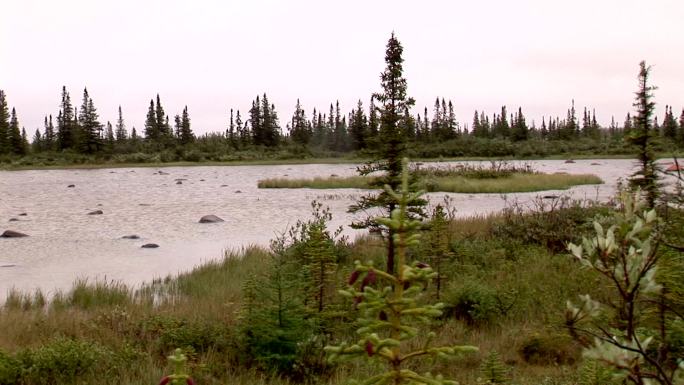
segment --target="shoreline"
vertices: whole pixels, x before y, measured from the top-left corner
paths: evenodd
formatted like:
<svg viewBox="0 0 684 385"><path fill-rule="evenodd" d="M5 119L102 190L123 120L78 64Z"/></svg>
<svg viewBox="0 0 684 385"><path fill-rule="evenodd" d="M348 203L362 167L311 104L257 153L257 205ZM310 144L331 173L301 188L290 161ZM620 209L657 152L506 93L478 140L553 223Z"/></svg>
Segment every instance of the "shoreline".
<svg viewBox="0 0 684 385"><path fill-rule="evenodd" d="M200 161L196 162L188 161L140 163L80 163L45 165L22 165L0 164L0 171L63 170L113 169L122 168L159 168L182 167L211 167L252 166L316 164L360 164L371 160L367 158L334 158L272 159L264 159L229 161ZM634 155L586 154L563 155L559 154L545 157L517 158L509 157L451 157L429 158L412 158L411 162L448 162L471 161L517 161L521 162L543 160L591 160L614 159L633 159ZM658 154L657 159L672 159L672 155Z"/></svg>

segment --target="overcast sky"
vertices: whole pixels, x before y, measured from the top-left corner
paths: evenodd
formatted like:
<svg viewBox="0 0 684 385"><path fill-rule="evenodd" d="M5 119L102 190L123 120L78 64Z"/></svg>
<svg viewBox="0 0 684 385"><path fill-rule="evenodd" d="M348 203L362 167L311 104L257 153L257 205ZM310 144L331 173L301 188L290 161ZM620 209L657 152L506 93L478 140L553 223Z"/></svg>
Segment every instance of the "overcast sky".
<svg viewBox="0 0 684 385"><path fill-rule="evenodd" d="M673 105L678 117L684 106L684 0L634 0L400 1L251 0L247 1L213 0L3 0L0 9L0 89L5 90L10 106L16 107L21 124L32 134L47 114L57 115L62 84L70 91L74 104L80 106L83 88L87 86L103 122L116 120L117 107L121 104L129 130L133 125L141 133L149 100L159 92L165 110L173 117L187 104L196 134L226 129L230 107L246 113L255 95L266 92L278 111L282 127L289 120L298 97L310 118L313 107L325 110L337 98L346 113L361 99L366 107L371 93L379 90L379 74L384 68L384 48L392 30L403 44L408 93L417 99L417 112L426 106L431 110L436 96L452 99L459 121L470 124L475 109L492 114L504 104L511 110L521 106L528 119L539 121L543 115L564 116L573 98L580 113L583 106L595 108L600 123L607 124L613 114L620 123L631 108L640 60L652 65L652 83L660 88L655 93L660 121L666 104Z"/></svg>

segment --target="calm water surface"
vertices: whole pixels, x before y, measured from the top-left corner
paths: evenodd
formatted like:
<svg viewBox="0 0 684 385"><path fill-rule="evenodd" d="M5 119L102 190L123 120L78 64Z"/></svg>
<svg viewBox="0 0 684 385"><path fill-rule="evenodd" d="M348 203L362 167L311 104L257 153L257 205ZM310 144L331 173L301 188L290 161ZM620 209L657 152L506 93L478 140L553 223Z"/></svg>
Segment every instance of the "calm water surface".
<svg viewBox="0 0 684 385"><path fill-rule="evenodd" d="M47 292L69 288L77 278L116 280L134 285L156 278L188 270L204 261L221 258L225 250L236 250L252 244L264 245L299 219L307 219L311 211L310 201L317 200L332 208L334 227L345 225L345 233L353 238L355 232L346 226L354 218L345 210L364 190L257 189L257 180L271 177L306 177L355 174L355 165L314 165L186 167L81 170L56 170L0 172L0 232L10 229L30 234L28 238L0 239L0 300L12 286L22 290L42 289ZM607 183L599 186L578 186L567 191L516 194L429 194L430 201L437 204L447 195L451 197L459 215L484 214L502 209L508 200L528 202L538 195L567 194L575 198L607 199L614 193L617 180L630 175L634 166L633 160L581 160L566 165L562 160L526 161L540 172L594 173ZM224 223L198 224L200 216L214 214L224 219ZM140 249L144 243L158 243L158 249ZM140 235L139 240L120 239L125 235ZM93 210L102 210L104 215L86 215Z"/></svg>

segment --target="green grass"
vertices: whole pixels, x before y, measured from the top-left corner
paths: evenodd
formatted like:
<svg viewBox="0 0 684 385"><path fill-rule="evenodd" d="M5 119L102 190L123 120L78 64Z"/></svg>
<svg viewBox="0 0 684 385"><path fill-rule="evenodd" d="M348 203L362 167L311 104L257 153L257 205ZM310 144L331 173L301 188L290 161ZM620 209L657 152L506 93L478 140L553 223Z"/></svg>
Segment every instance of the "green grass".
<svg viewBox="0 0 684 385"><path fill-rule="evenodd" d="M15 290L0 309L0 383L24 385L43 384L68 385L76 384L141 385L158 383L160 377L171 372L165 358L175 347L182 347L189 356L189 371L198 384L293 384L287 380L255 369L243 361L239 352L242 342L239 330L243 286L250 275L263 274L270 254L263 248L253 247L226 254L223 258L197 267L188 273L156 280L137 290L114 282L76 282L72 288L50 299L40 292L22 293ZM514 384L525 385L549 384L564 385L576 384L581 355L564 330L565 302L585 293L600 299L608 293L591 269L583 269L564 250L555 254L548 246L553 240L574 241L592 230L591 219L596 215L605 219L608 207L566 202L549 208L513 211L483 216L451 220L445 230L449 251L441 273L444 279L440 301L446 304L444 317L428 326L435 334L435 345L459 344L479 346L481 352L457 361L417 364L416 370L438 372L463 384L476 384L482 360L492 351L498 352L508 367ZM367 235L342 246L336 274L336 288L345 287L354 260L373 261L382 267L387 245L376 236ZM331 368L328 376L310 378L312 384L344 385L349 378L363 378L375 370L367 364L356 362ZM334 318L330 342L351 341L354 337L351 331L358 326ZM426 229L421 245L410 250L411 259L428 262L433 252L426 246L431 233ZM3 382L2 371L6 364L21 365L25 382ZM669 220L668 239L683 240L680 212L678 218L673 211ZM335 307L345 314L354 313L351 304L337 295ZM521 351L534 348L542 362L528 362ZM436 301L433 284L424 290L430 299ZM77 374L64 376L65 370L71 370Z"/></svg>
<svg viewBox="0 0 684 385"><path fill-rule="evenodd" d="M516 173L507 177L483 179L479 178L451 177L429 177L420 182L420 187L429 192L478 193L500 193L527 192L551 190L564 190L576 185L597 184L604 183L598 176L587 174L566 174ZM351 176L353 177L335 177L304 179L275 178L258 181L258 188L299 188L332 189L350 188L369 189L374 180L370 177Z"/></svg>

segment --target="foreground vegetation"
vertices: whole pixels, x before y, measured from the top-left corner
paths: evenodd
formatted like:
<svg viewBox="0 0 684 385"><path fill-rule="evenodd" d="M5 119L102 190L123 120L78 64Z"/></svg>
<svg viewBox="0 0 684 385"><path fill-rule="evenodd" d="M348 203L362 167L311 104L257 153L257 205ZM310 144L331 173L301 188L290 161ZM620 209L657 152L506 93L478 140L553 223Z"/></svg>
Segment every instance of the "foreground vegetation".
<svg viewBox="0 0 684 385"><path fill-rule="evenodd" d="M312 220L294 229L271 250L250 248L205 265L179 277L159 280L136 291L114 282L78 283L68 292L58 294L51 302L41 293L11 293L0 314L0 383L7 384L152 384L171 369L164 358L179 346L189 358L191 375L200 384L253 384L303 382L342 384L348 377L360 378L373 372L373 367L362 363L332 365L323 359L322 346L336 341L353 340L357 314L352 301L335 295L336 288L344 288L354 260L371 261L382 267L386 248L381 239L371 235L351 243L320 231L327 218L320 206L315 206ZM498 215L461 219L450 218L448 205L435 210L421 244L410 248L408 259L428 262L439 275L428 287L427 296L445 303L444 315L430 324L437 344L451 345L455 342L479 347L479 351L454 362L413 368L421 371L432 369L468 385L492 375L499 381L521 384L575 384L586 374L603 370L580 358L580 346L573 342L564 328L565 301L586 293L601 299L608 291L592 271L580 269L565 251L565 244L593 231L591 219L609 216L611 207L563 199L555 201L539 201L532 213L515 206ZM670 239L682 238L681 214L670 213ZM318 285L311 285L316 256L321 257L327 273ZM274 292L287 293L288 303L277 303ZM279 308L286 317L279 327L273 316Z"/></svg>
<svg viewBox="0 0 684 385"><path fill-rule="evenodd" d="M444 168L426 168L414 170L417 179L416 186L422 190L429 192L475 193L495 193L528 192L550 190L564 190L576 185L589 184L600 184L604 182L597 176L588 174L575 174L559 173L547 174L535 172L528 166L517 166L513 164L492 162L491 167L485 167L481 165L461 165ZM378 188L378 176L356 176L344 177L332 176L309 179L277 178L262 179L258 183L258 188L300 188L331 189L348 188L367 189Z"/></svg>

